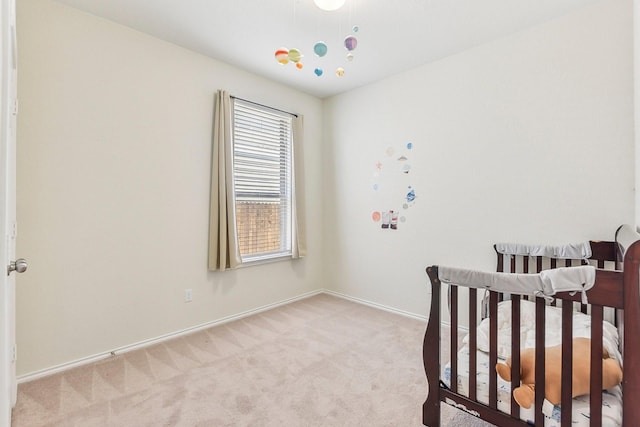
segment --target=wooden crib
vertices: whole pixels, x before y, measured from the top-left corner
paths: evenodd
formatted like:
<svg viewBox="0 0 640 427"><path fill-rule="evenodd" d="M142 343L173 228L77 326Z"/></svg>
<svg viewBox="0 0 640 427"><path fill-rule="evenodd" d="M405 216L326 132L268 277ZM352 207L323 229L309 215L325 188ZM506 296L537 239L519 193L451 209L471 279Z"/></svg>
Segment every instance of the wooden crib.
<svg viewBox="0 0 640 427"><path fill-rule="evenodd" d="M476 393L477 357L477 328L479 316L479 292L484 292L482 283L463 291L468 297L468 307L459 302L462 288L450 285L450 359L449 364L450 382L448 386L442 381L440 364L442 321L446 316L441 313L442 284L438 266L431 266L426 269L432 288L431 310L423 344L423 357L428 386L428 396L423 406L423 424L430 427L439 427L441 402L453 405L490 423L500 426L545 425L543 410L544 398L544 384L545 312L549 303L544 298L510 294L511 324L512 389L520 385L520 308L522 300L529 298L535 302L535 325L536 371L534 417L527 422L521 419L520 408L509 392L509 410L498 410L498 380L495 369L490 369L488 383L488 403L481 403ZM594 241L589 242L592 253L588 260L561 260L539 256L505 256L498 254L498 271L510 274L524 273L537 274L544 269L590 263L596 267L594 285L587 293L588 305L581 304L581 293L560 292L554 296L561 306L563 363L560 425L564 427L572 424L571 356L572 346L572 318L574 311L579 310L591 316L591 392L586 399L589 409L588 426L602 426L602 385L603 323L604 313L615 313L613 322L618 329L622 359L630 361L640 356L640 236L632 227L624 225L617 229L614 242ZM623 363L622 402L622 426L640 425L640 362ZM459 316L461 310L468 310L469 318L467 342L468 348L468 391L463 395L457 388L458 373L462 368L458 366ZM499 303L506 296L498 292L488 291L489 333L488 366L494 367L498 360L497 317Z"/></svg>

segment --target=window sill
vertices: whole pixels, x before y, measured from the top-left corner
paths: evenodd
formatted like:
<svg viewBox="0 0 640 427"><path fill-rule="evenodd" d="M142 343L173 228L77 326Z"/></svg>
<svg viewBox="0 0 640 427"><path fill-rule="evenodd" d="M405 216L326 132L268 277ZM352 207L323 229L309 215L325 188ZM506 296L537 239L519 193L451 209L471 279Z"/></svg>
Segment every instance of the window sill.
<svg viewBox="0 0 640 427"><path fill-rule="evenodd" d="M243 260L240 266L241 268L246 267L261 265L288 260L292 260L290 251L289 253L280 253L256 256L244 259Z"/></svg>

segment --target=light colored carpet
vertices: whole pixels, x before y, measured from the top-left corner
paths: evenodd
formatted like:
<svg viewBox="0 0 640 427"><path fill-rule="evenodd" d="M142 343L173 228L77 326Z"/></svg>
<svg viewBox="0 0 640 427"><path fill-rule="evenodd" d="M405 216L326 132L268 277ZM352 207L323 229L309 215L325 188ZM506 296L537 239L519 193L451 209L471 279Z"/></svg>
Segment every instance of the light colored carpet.
<svg viewBox="0 0 640 427"><path fill-rule="evenodd" d="M447 427L459 426L462 427L494 427L494 425L481 420L463 411L457 409L445 404L441 405L441 425Z"/></svg>
<svg viewBox="0 0 640 427"><path fill-rule="evenodd" d="M13 413L12 427L95 426L279 426L421 426L421 406L428 391L422 364L422 340L425 326L423 322L372 308L329 295L321 294L236 321L143 349L115 356L104 361L19 385L18 402ZM443 426L488 426L468 415L443 405Z"/></svg>

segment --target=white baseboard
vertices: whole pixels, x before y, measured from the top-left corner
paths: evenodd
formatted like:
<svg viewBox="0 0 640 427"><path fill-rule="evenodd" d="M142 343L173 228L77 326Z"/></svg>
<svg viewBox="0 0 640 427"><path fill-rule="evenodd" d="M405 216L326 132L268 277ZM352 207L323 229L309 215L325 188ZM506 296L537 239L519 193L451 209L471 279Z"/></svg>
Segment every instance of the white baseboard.
<svg viewBox="0 0 640 427"><path fill-rule="evenodd" d="M121 347L115 349L76 360L34 372L22 375L16 378L19 384L35 380L71 369L100 361L116 355L129 352L167 341L172 339L243 318L278 307L287 304L323 293L323 290L316 290L274 303L233 315L160 336Z"/></svg>
<svg viewBox="0 0 640 427"><path fill-rule="evenodd" d="M413 313L401 310L391 307L373 302L366 300L354 297L331 290L323 289L324 293L369 306L375 308L385 311L401 315L407 317L427 322L427 316L420 315Z"/></svg>
<svg viewBox="0 0 640 427"><path fill-rule="evenodd" d="M425 322L428 320L428 316L420 315L344 294L329 289L321 289L306 293L274 303L233 315L160 336L121 347L111 350L34 372L22 375L17 378L17 383L24 383L55 374L71 369L100 361L114 356L147 347L202 330L240 319L290 303L324 293L378 309ZM445 326L450 326L448 322L441 322ZM460 330L468 330L461 326Z"/></svg>
<svg viewBox="0 0 640 427"><path fill-rule="evenodd" d="M380 304L354 297L331 290L324 289L323 293L329 294L338 297L375 308L414 319L426 322L428 321L428 316L420 315ZM467 326L458 325L458 330L467 335L469 330ZM450 329L451 326L449 321L441 321L441 325Z"/></svg>

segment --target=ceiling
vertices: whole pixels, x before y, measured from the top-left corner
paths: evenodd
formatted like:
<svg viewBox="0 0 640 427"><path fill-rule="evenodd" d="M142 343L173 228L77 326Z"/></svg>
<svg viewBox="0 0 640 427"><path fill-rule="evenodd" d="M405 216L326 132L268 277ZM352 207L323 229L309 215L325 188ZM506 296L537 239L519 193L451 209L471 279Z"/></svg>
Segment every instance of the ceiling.
<svg viewBox="0 0 640 427"><path fill-rule="evenodd" d="M284 84L320 98L331 96L502 37L593 3L599 0L347 0L345 7L330 13L319 9L309 0L56 0L62 3L121 24ZM299 49L303 56L299 70L293 62L283 65L276 61L274 54L281 47ZM348 62L344 40L349 34L357 38L357 47L352 51L353 59ZM319 41L324 41L329 50L323 58L314 54L314 45ZM345 74L339 78L335 71L341 66ZM313 71L320 67L324 73L319 77Z"/></svg>

